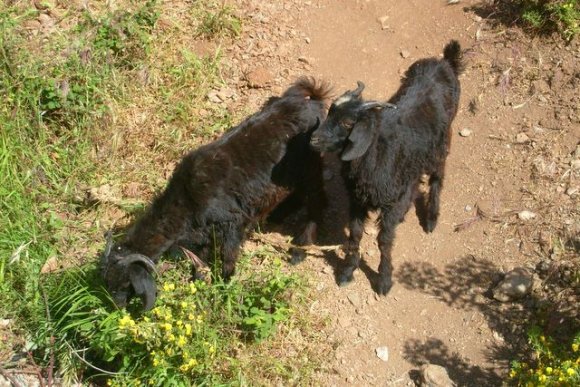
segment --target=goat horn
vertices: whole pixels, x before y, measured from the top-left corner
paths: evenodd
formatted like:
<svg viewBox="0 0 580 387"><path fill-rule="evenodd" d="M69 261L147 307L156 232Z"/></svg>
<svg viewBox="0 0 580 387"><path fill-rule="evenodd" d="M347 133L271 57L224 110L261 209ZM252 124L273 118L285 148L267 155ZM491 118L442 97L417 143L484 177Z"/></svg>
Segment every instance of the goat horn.
<svg viewBox="0 0 580 387"><path fill-rule="evenodd" d="M128 266L133 263L140 262L140 263L144 263L149 272L153 272L157 275L157 271L154 262L146 256L141 254L131 254L122 260L122 264Z"/></svg>
<svg viewBox="0 0 580 387"><path fill-rule="evenodd" d="M361 94L365 87L365 84L361 81L357 81L357 89L356 89L351 93L353 96L360 97Z"/></svg>
<svg viewBox="0 0 580 387"><path fill-rule="evenodd" d="M365 103L361 106L361 109L366 110L367 110L379 107L382 108L388 108L397 109L397 106L391 103L385 102L374 101L370 101Z"/></svg>

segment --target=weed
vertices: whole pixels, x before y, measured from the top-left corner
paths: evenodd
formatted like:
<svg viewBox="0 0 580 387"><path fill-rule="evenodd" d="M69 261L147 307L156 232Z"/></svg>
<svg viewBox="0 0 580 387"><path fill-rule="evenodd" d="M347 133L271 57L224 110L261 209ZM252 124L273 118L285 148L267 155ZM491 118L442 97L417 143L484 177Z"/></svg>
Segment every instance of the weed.
<svg viewBox="0 0 580 387"><path fill-rule="evenodd" d="M197 35L210 39L223 36L230 37L235 37L239 35L242 27L240 18L235 15L233 8L222 2L222 4L212 1L202 9L194 8L194 14L201 19L197 31Z"/></svg>
<svg viewBox="0 0 580 387"><path fill-rule="evenodd" d="M509 375L509 381L511 385L522 386L571 386L580 384L580 332L576 334L572 342L566 345L559 345L551 338L544 335L541 327L535 326L528 331L528 341L531 351L533 351L535 360L533 364L520 361L513 361Z"/></svg>
<svg viewBox="0 0 580 387"><path fill-rule="evenodd" d="M518 6L516 11L520 13L521 18L526 25L539 32L550 32L557 31L567 40L572 40L580 31L580 2L577 0L520 0L516 2ZM506 7L512 5L508 4Z"/></svg>

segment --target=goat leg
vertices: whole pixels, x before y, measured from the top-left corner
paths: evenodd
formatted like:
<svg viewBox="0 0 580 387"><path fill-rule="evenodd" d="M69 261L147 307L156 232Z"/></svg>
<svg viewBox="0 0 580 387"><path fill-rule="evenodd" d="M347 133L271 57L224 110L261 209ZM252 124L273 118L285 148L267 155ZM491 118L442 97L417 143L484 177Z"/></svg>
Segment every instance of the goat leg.
<svg viewBox="0 0 580 387"><path fill-rule="evenodd" d="M423 228L426 233L432 233L436 227L438 219L439 214L440 200L440 192L442 187L443 179L444 164L440 167L438 172L431 175L429 181L429 191L426 215L426 219L425 224Z"/></svg>
<svg viewBox="0 0 580 387"><path fill-rule="evenodd" d="M345 245L346 261L346 265L338 277L337 281L340 286L344 286L353 280L353 272L359 267L360 259L360 241L361 241L364 228L364 222L367 216L367 211L355 203L351 203L351 218L349 226L350 232L349 239Z"/></svg>

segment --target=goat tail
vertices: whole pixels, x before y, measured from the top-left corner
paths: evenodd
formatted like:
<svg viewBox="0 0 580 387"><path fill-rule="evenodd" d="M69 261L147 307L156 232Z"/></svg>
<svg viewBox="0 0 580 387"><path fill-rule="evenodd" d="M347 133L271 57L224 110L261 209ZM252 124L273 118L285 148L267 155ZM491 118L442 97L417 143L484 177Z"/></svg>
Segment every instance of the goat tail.
<svg viewBox="0 0 580 387"><path fill-rule="evenodd" d="M302 76L283 94L283 97L290 96L298 96L307 97L313 100L328 102L332 91L330 84L326 81L319 81L311 77Z"/></svg>
<svg viewBox="0 0 580 387"><path fill-rule="evenodd" d="M464 67L462 59L462 54L461 47L458 41L452 40L444 47L444 58L451 66L455 74L458 75L462 72Z"/></svg>

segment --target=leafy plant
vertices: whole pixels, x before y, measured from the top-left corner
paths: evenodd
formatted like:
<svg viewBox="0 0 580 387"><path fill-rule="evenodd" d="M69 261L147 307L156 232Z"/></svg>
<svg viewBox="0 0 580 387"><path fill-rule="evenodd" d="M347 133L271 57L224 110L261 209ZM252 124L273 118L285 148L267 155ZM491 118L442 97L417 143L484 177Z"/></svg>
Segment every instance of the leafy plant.
<svg viewBox="0 0 580 387"><path fill-rule="evenodd" d="M509 381L511 385L522 386L571 386L580 384L580 331L576 334L572 342L566 345L557 344L554 339L545 336L541 328L537 326L533 326L528 332L528 342L535 359L533 363L518 361L513 361L511 365L511 370L509 374Z"/></svg>
<svg viewBox="0 0 580 387"><path fill-rule="evenodd" d="M529 26L540 31L559 31L566 40L572 40L580 31L580 2L577 0L519 0L522 20Z"/></svg>
<svg viewBox="0 0 580 387"><path fill-rule="evenodd" d="M214 38L220 36L236 37L240 34L242 26L241 21L234 13L234 9L223 2L219 6L217 3L213 2L210 7L204 7L201 11L196 10L201 20L197 30L198 36L202 36L208 38Z"/></svg>

